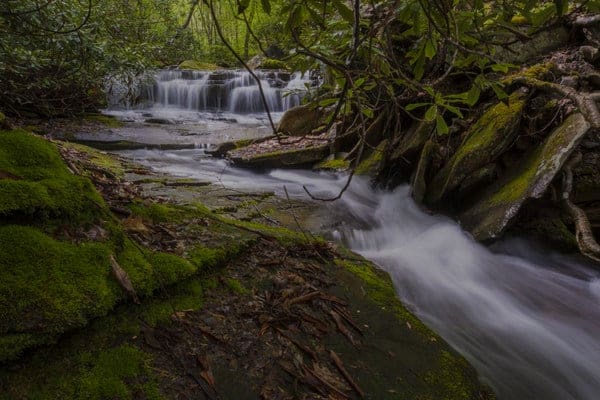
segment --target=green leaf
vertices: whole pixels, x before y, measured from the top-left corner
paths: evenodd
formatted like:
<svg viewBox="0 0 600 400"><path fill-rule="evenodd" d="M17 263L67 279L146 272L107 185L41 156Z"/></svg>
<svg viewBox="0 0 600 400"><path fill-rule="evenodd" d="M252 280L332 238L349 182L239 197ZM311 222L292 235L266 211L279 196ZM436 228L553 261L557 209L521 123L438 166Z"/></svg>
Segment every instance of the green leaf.
<svg viewBox="0 0 600 400"><path fill-rule="evenodd" d="M373 118L374 112L372 109L363 107L362 109L362 113L367 117L369 118Z"/></svg>
<svg viewBox="0 0 600 400"><path fill-rule="evenodd" d="M499 100L503 100L509 97L507 93L503 90L501 86L497 84L492 84L491 87Z"/></svg>
<svg viewBox="0 0 600 400"><path fill-rule="evenodd" d="M425 46L424 53L426 58L431 59L435 56L436 52L436 49L432 39L430 39L425 42Z"/></svg>
<svg viewBox="0 0 600 400"><path fill-rule="evenodd" d="M334 104L338 102L338 99L334 98L328 98L330 99L326 99L319 101L318 105L322 107L325 107Z"/></svg>
<svg viewBox="0 0 600 400"><path fill-rule="evenodd" d="M463 118L463 115L459 108L456 107L448 104L445 104L444 107L445 108L449 111L461 118Z"/></svg>
<svg viewBox="0 0 600 400"><path fill-rule="evenodd" d="M445 135L449 133L449 128L444 119L441 115L437 115L436 120L436 129L439 135Z"/></svg>
<svg viewBox="0 0 600 400"><path fill-rule="evenodd" d="M471 89L467 92L466 100L466 104L470 106L474 106L478 101L481 93L481 90L477 84L474 84Z"/></svg>
<svg viewBox="0 0 600 400"><path fill-rule="evenodd" d="M407 105L405 108L406 111L411 111L418 108L431 105L431 103L414 103Z"/></svg>
<svg viewBox="0 0 600 400"><path fill-rule="evenodd" d="M499 72L506 73L509 71L510 65L511 64L493 64L492 63L491 68L494 72Z"/></svg>
<svg viewBox="0 0 600 400"><path fill-rule="evenodd" d="M436 117L438 113L438 109L436 105L432 105L426 112L424 117L426 121L430 122L437 118Z"/></svg>
<svg viewBox="0 0 600 400"><path fill-rule="evenodd" d="M299 26L306 20L307 16L307 11L305 5L299 4L292 9L290 13L287 21L286 26L288 30L292 30Z"/></svg>
<svg viewBox="0 0 600 400"><path fill-rule="evenodd" d="M340 0L332 0L332 4L336 9L338 12L342 17L342 18L351 23L355 22L354 21L354 14L352 10L345 4Z"/></svg>
<svg viewBox="0 0 600 400"><path fill-rule="evenodd" d="M362 86L364 83L365 82L365 78L363 77L360 78L354 81L354 88L358 88Z"/></svg>

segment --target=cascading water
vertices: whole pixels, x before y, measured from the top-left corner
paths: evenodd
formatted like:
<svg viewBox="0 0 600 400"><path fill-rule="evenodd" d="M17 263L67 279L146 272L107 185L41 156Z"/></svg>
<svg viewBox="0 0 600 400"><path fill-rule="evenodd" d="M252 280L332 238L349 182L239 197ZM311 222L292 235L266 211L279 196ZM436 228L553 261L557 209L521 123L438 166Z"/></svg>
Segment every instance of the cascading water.
<svg viewBox="0 0 600 400"><path fill-rule="evenodd" d="M227 112L235 114L250 114L265 113L265 108L260 93L259 86L249 72L237 70L207 71L175 70L163 70L156 74L155 83L147 87L143 100L144 104L151 104L156 108L178 108L188 110L214 112ZM314 83L306 74L296 73L291 74L284 71L254 71L260 80L269 110L273 112L281 112L298 105L309 87Z"/></svg>
<svg viewBox="0 0 600 400"><path fill-rule="evenodd" d="M390 273L401 298L413 307L422 319L470 360L502 400L592 400L600 397L600 274L584 262L538 249L531 243L515 239L496 245L496 253L475 242L452 221L444 217L427 215L420 211L410 197L408 187L403 187L392 193L379 194L377 205L371 209L351 196L345 201L356 216L371 215L370 228L341 231L337 234L355 251L376 262Z"/></svg>
<svg viewBox="0 0 600 400"><path fill-rule="evenodd" d="M377 263L392 275L400 298L408 305L429 325L467 358L493 388L500 400L596 400L600 393L600 273L584 261L538 249L532 243L519 239L508 240L489 249L475 242L451 219L423 213L412 200L406 186L391 192L375 192L366 181L356 178L341 200L333 207L330 214L345 222L332 234L354 250ZM205 180L211 179L226 187L271 190L281 193L285 184L291 196L303 196L303 184L319 197L334 194L345 184L345 178L305 171L274 170L265 175L228 167L225 161L206 158L201 150L187 150L175 152L139 150L125 154L166 173Z"/></svg>

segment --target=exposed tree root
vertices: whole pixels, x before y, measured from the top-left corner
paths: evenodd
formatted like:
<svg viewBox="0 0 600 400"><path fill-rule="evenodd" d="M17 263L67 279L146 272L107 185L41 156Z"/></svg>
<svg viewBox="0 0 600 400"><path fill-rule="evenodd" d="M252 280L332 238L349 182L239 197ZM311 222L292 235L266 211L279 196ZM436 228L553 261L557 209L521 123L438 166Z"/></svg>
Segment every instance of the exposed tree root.
<svg viewBox="0 0 600 400"><path fill-rule="evenodd" d="M583 210L571 202L570 197L572 189L573 178L572 167L581 161L581 153L577 153L567 162L563 168L564 175L563 178L563 191L561 204L563 208L572 218L576 229L575 235L579 250L584 256L597 262L600 262L600 246L594 237L590 222Z"/></svg>

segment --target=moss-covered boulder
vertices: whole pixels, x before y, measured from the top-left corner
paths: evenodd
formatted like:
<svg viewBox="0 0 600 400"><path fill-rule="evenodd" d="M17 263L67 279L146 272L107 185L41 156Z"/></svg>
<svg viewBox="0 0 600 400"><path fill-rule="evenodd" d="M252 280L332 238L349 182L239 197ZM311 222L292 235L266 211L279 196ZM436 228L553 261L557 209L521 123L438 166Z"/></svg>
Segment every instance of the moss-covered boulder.
<svg viewBox="0 0 600 400"><path fill-rule="evenodd" d="M377 171L383 159L384 154L387 146L388 141L384 140L378 144L376 148L371 150L367 152L368 155L358 165L355 170L355 174L360 175L374 175Z"/></svg>
<svg viewBox="0 0 600 400"><path fill-rule="evenodd" d="M510 96L507 104L500 102L486 111L468 131L463 142L443 168L439 172L428 187L425 199L428 204L437 204L450 192L458 187L466 177L500 156L508 147L515 138L523 109L526 103L525 94L521 92L516 92Z"/></svg>
<svg viewBox="0 0 600 400"><path fill-rule="evenodd" d="M547 137L545 141L524 158L518 165L484 193L478 202L461 215L459 219L464 228L472 232L475 238L479 240L487 240L499 237L513 220L523 205L528 199L541 197L581 139L589 131L590 126L581 113L575 113L569 117Z"/></svg>
<svg viewBox="0 0 600 400"><path fill-rule="evenodd" d="M434 130L435 126L434 122L422 121L415 122L405 134L401 136L397 143L393 144L393 149L391 157L392 160L398 160L403 158L408 159L413 159L415 155L419 153L427 141L431 136Z"/></svg>
<svg viewBox="0 0 600 400"><path fill-rule="evenodd" d="M219 66L209 63L203 62L196 60L185 60L179 64L178 68L184 70L192 70L211 71L218 70Z"/></svg>
<svg viewBox="0 0 600 400"><path fill-rule="evenodd" d="M284 134L292 136L299 136L308 135L315 129L324 123L324 119L325 113L319 108L309 104L301 106L294 107L286 111L283 115L277 127L277 131Z"/></svg>
<svg viewBox="0 0 600 400"><path fill-rule="evenodd" d="M278 70L284 70L288 69L288 68L287 64L283 61L276 59L270 58L266 58L261 61L261 62L258 67L259 69Z"/></svg>

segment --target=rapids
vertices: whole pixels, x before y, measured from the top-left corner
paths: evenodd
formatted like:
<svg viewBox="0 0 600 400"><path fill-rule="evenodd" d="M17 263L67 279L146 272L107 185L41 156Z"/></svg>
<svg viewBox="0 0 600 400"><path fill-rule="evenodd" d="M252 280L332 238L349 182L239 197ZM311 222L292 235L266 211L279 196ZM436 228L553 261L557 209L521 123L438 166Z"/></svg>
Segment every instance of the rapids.
<svg viewBox="0 0 600 400"><path fill-rule="evenodd" d="M391 275L400 298L423 320L469 360L502 400L596 400L600 391L600 272L582 260L559 254L523 238L507 239L489 248L475 242L453 221L445 217L423 213L411 198L408 187L400 187L392 192L375 191L366 180L356 178L341 200L333 205L317 203L314 207L330 207L332 221L341 222L324 227L330 235L379 265ZM321 196L332 195L344 185L345 177L299 170L275 170L259 173L230 167L225 161L206 157L202 149L174 151L144 150L129 151L122 154L165 173L211 181L231 188L274 191L282 195L284 185L292 196L307 199L302 186Z"/></svg>

